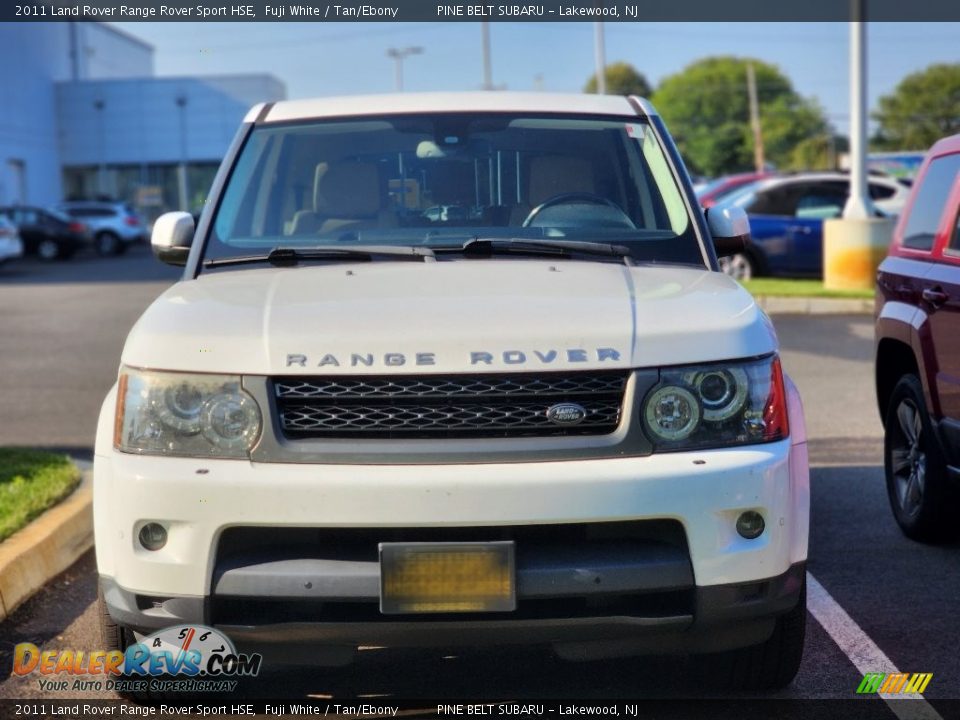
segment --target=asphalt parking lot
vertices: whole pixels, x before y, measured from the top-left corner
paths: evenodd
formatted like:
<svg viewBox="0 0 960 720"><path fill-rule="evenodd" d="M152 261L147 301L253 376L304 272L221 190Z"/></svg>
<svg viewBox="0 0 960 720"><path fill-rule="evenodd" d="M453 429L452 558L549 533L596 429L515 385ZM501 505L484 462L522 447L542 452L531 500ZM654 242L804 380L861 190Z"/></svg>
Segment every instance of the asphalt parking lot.
<svg viewBox="0 0 960 720"><path fill-rule="evenodd" d="M872 322L869 316L778 316L774 319L783 349L784 367L800 388L806 406L812 466L812 516L809 572L823 589L808 623L807 645L801 672L792 686L776 695L785 698L853 698L867 663L874 672L933 672L926 696L936 710L938 700L960 697L960 625L955 618L960 594L960 545L933 547L903 539L891 517L883 485L880 426L872 388ZM28 262L0 268L0 445L26 445L64 449L79 458L90 458L100 402L114 380L125 334L144 307L177 277L178 271L150 260L147 248L138 248L120 259L77 258L74 262L51 265ZM353 667L321 671L269 671L247 690L258 697L429 697L503 699L580 697L605 698L700 696L711 693L689 675L684 659L670 658L568 664L537 648L511 650L433 651L367 650ZM95 611L95 565L90 552L0 626L0 675L7 675L13 644L26 641L51 648L99 648ZM43 698L34 678L0 680L0 698Z"/></svg>

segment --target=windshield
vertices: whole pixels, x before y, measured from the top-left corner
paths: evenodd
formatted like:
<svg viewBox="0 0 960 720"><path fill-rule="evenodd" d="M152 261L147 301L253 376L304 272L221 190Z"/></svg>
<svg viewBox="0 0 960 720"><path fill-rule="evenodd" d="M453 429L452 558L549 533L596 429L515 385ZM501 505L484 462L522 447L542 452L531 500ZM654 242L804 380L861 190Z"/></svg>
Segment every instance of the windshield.
<svg viewBox="0 0 960 720"><path fill-rule="evenodd" d="M475 238L573 239L626 245L637 260L704 265L705 261L681 193L652 130L638 118L542 117L494 114L393 116L262 126L253 130L233 169L212 226L204 257L207 261L284 248L348 247L352 244L450 246Z"/></svg>
<svg viewBox="0 0 960 720"><path fill-rule="evenodd" d="M73 218L66 212L57 208L49 207L45 209L48 214L55 219L65 223L69 223L73 221Z"/></svg>

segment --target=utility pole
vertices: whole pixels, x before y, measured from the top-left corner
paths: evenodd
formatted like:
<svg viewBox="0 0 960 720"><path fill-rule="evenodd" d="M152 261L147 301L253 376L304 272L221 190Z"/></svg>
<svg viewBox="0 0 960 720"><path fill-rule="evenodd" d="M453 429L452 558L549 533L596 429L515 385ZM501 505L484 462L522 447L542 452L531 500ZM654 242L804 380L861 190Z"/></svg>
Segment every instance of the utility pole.
<svg viewBox="0 0 960 720"><path fill-rule="evenodd" d="M756 172L760 173L764 171L765 167L765 158L761 124L760 123L756 81L755 72L753 63L747 63L747 85L749 101L750 120L754 141L754 160Z"/></svg>
<svg viewBox="0 0 960 720"><path fill-rule="evenodd" d="M606 94L605 53L605 42L604 23L600 21L594 22L594 40L595 62L596 86L596 93L602 95Z"/></svg>
<svg viewBox="0 0 960 720"><path fill-rule="evenodd" d="M403 92L404 87L403 78L403 62L407 56L423 54L423 48L418 46L413 46L400 49L390 47L387 51L387 56L395 60L395 92Z"/></svg>
<svg viewBox="0 0 960 720"><path fill-rule="evenodd" d="M489 22L481 22L482 60L482 68L483 72L482 85L482 90L490 91L494 89L492 77L491 51Z"/></svg>

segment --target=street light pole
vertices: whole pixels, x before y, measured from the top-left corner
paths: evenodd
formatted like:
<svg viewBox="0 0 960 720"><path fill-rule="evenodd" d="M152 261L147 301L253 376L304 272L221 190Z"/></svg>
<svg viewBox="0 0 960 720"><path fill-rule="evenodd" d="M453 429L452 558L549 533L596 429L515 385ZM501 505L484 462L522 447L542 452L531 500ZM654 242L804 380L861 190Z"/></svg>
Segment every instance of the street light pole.
<svg viewBox="0 0 960 720"><path fill-rule="evenodd" d="M843 215L847 219L866 219L872 217L872 207L867 188L866 160L867 112L866 69L866 24L864 20L864 0L851 0L852 20L850 24L850 107L851 111L850 156L850 191Z"/></svg>
<svg viewBox="0 0 960 720"><path fill-rule="evenodd" d="M93 105L97 113L98 119L98 141L99 149L97 187L98 195L105 195L105 138L104 117L103 112L106 102L99 98L94 101Z"/></svg>
<svg viewBox="0 0 960 720"><path fill-rule="evenodd" d="M488 91L493 90L491 52L489 22L481 22L482 60L482 70L483 74L482 81L482 89Z"/></svg>
<svg viewBox="0 0 960 720"><path fill-rule="evenodd" d="M596 85L596 93L601 95L606 94L605 53L605 42L604 23L597 20L594 24L594 39L595 61Z"/></svg>
<svg viewBox="0 0 960 720"><path fill-rule="evenodd" d="M184 95L177 95L175 102L179 109L180 131L180 162L178 170L179 210L189 212L189 194L187 164L187 146L186 107L189 99Z"/></svg>
<svg viewBox="0 0 960 720"><path fill-rule="evenodd" d="M877 269L886 255L892 238L895 219L887 216L875 216L868 192L868 180L866 170L867 106L865 72L866 68L866 49L865 0L851 0L850 45L850 114L851 118L850 139L850 193L841 218L823 220L823 271L824 287L829 290L846 289L871 289L875 287Z"/></svg>
<svg viewBox="0 0 960 720"><path fill-rule="evenodd" d="M387 51L387 56L395 60L395 92L403 92L403 62L406 57L413 55L418 55L423 53L423 48L418 46L413 46L400 49L390 47Z"/></svg>

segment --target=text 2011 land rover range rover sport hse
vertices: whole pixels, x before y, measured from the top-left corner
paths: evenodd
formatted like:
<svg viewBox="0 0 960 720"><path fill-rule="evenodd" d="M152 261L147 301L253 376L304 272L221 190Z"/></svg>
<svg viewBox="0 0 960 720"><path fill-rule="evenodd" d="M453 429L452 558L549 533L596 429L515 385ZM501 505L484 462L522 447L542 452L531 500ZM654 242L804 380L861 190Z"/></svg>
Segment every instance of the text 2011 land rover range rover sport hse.
<svg viewBox="0 0 960 720"><path fill-rule="evenodd" d="M480 93L395 96L284 102L252 109L227 155L197 228L184 212L162 216L153 229L153 249L162 260L186 266L184 276L145 312L127 338L116 385L104 402L95 449L95 524L105 632L121 642L177 623L204 623L273 661L345 662L360 644L397 646L548 643L564 658L591 658L654 652L718 654L741 686L775 687L792 680L803 648L809 501L804 419L796 389L781 371L774 330L747 292L717 270L717 254L742 249L749 226L741 211L699 210L678 154L653 107L638 98Z"/></svg>

